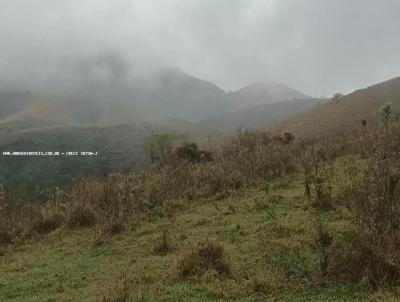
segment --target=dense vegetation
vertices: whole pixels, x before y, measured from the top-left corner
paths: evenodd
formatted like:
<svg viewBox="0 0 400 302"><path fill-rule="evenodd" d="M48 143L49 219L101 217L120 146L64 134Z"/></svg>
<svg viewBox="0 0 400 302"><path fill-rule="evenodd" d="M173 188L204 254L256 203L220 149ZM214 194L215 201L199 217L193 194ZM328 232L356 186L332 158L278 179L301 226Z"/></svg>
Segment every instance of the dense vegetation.
<svg viewBox="0 0 400 302"><path fill-rule="evenodd" d="M142 169L148 162L143 146L149 136L160 133L174 135L181 140L196 139L196 141L206 141L210 132L205 131L186 122L177 120L154 123L141 123L108 127L55 127L36 129L13 133L7 137L0 138L0 148L4 151L21 151L96 152L96 156L58 156L54 157L10 156L0 156L0 182L6 191L13 195L13 199L22 199L32 201L36 199L47 199L54 187L58 187L63 190L68 189L74 184L86 177L99 180L103 180L107 174L114 172L124 172L134 169Z"/></svg>
<svg viewBox="0 0 400 302"><path fill-rule="evenodd" d="M34 300L92 300L109 301L164 300L168 301L207 300L350 300L396 300L400 275L400 248L397 243L400 233L400 166L399 149L400 125L388 104L378 110L380 121L373 123L359 122L359 127L344 135L333 135L306 141L295 138L290 132L277 135L263 131L239 131L219 150L212 153L200 149L195 143L173 148L169 140L162 136L148 141L153 158L153 166L141 172L109 175L105 182L84 180L69 192L57 191L45 202L33 204L9 202L7 192L1 191L0 224L1 263L0 299L13 301Z"/></svg>

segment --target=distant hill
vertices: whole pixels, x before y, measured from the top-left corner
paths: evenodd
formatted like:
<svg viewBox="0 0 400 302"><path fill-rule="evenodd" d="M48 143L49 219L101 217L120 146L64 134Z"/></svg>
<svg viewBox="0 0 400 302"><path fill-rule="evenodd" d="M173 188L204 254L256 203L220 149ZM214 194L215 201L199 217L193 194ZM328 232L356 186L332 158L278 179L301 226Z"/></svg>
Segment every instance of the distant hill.
<svg viewBox="0 0 400 302"><path fill-rule="evenodd" d="M55 126L110 126L135 123L142 121L160 119L161 117L156 114L146 114L144 110L139 109L134 104L116 104L79 98L68 98L64 96L50 95L31 95L25 98L23 103L16 105L13 100L4 101L0 100L0 106L10 109L0 119L0 133L6 131L15 131L46 127Z"/></svg>
<svg viewBox="0 0 400 302"><path fill-rule="evenodd" d="M173 69L171 70L165 70L148 79L141 83L142 97L139 104L152 112L158 112L166 116L175 118L184 119L190 121L197 121L207 117L214 116L226 112L229 108L229 103L225 91L211 83L186 74L178 70Z"/></svg>
<svg viewBox="0 0 400 302"><path fill-rule="evenodd" d="M72 89L66 90L65 95L70 98L82 98L99 101L107 103L125 105L134 105L139 108L171 118L175 118L184 119L190 121L196 121L208 117L226 112L229 108L229 104L225 91L210 82L191 76L183 72L176 68L164 68L150 74L120 79L112 79L105 81L100 81L97 79L85 78Z"/></svg>
<svg viewBox="0 0 400 302"><path fill-rule="evenodd" d="M230 134L235 131L238 127L249 128L260 128L296 115L307 111L327 101L324 99L305 99L303 100L287 101L256 106L228 113L203 120L198 123L201 126L217 130L225 134Z"/></svg>
<svg viewBox="0 0 400 302"><path fill-rule="evenodd" d="M269 104L285 101L289 101L297 99L309 99L310 97L298 91L283 84L278 83L266 82L256 82L244 87L241 89L235 92L228 93L228 97L230 102L230 110L231 112L250 107L258 105Z"/></svg>
<svg viewBox="0 0 400 302"><path fill-rule="evenodd" d="M335 101L331 101L310 111L275 125L270 128L279 131L288 131L293 132L296 136L307 137L317 136L344 130L350 129L359 125L363 119L369 121L375 118L373 112L382 104L390 101L396 107L400 107L400 77L399 77L362 89L358 90Z"/></svg>
<svg viewBox="0 0 400 302"><path fill-rule="evenodd" d="M212 83L189 75L176 68L162 68L143 75L129 75L125 73L115 73L113 64L102 66L104 72L107 76L98 78L98 66L94 64L88 64L83 68L79 69L74 73L59 79L52 79L46 87L32 89L28 92L19 92L3 93L0 86L0 121L3 126L7 123L12 128L25 128L54 125L86 125L123 124L129 122L132 118L145 120L152 117L176 118L195 122L212 117L254 106L298 99L308 99L306 95L282 84L265 82L253 83L235 92L226 92ZM4 120L8 115L14 115Z"/></svg>

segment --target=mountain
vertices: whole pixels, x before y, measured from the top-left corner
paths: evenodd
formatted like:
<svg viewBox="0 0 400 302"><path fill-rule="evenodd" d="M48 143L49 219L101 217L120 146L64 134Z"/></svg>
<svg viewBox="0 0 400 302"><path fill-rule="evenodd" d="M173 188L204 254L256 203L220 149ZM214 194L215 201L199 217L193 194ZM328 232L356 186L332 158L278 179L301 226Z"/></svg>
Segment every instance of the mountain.
<svg viewBox="0 0 400 302"><path fill-rule="evenodd" d="M310 111L273 126L271 129L278 131L288 131L293 133L297 136L304 137L309 137L323 135L340 131L351 129L360 125L362 119L368 121L374 120L374 111L381 105L387 102L391 102L396 107L400 107L400 76L393 79L362 89L353 92L336 100L332 100L325 104L315 108Z"/></svg>
<svg viewBox="0 0 400 302"><path fill-rule="evenodd" d="M258 105L275 103L284 101L288 101L298 99L309 99L310 97L298 91L283 84L278 83L266 82L256 82L244 87L239 90L234 92L228 93L228 97L230 102L230 110L231 112L250 107Z"/></svg>
<svg viewBox="0 0 400 302"><path fill-rule="evenodd" d="M249 128L260 128L268 125L291 117L297 114L305 112L326 101L325 99L301 99L303 100L287 101L255 106L248 108L205 119L197 123L201 126L217 130L225 134L230 134L235 131L238 127Z"/></svg>
<svg viewBox="0 0 400 302"><path fill-rule="evenodd" d="M229 103L225 91L210 82L189 75L176 68L164 68L149 74L124 78L101 80L85 76L81 83L76 84L74 88L69 89L63 93L69 98L82 98L99 101L100 100L106 103L128 105L134 105L149 112L157 113L166 117L173 118L184 119L190 121L196 121L211 116L220 114L226 112L229 108Z"/></svg>
<svg viewBox="0 0 400 302"><path fill-rule="evenodd" d="M142 96L140 100L140 104L150 111L157 111L169 117L184 119L190 121L197 121L208 117L217 115L226 112L229 108L229 103L225 91L211 83L186 74L178 70L165 70L159 73L155 76L147 79L140 84L142 91Z"/></svg>
<svg viewBox="0 0 400 302"><path fill-rule="evenodd" d="M29 92L3 93L0 86L0 120L11 113L17 114L9 119L6 123L16 123L25 127L62 123L76 125L81 123L83 119L91 120L104 112L111 114L113 110L119 110L118 114L130 116L135 111L136 118L149 113L168 118L182 119L194 122L257 105L267 104L298 99L305 99L309 97L297 91L282 84L265 82L253 83L235 92L226 92L212 83L189 75L177 68L169 67L160 68L147 72L140 73L126 70L122 61L112 56L89 62L84 62L71 70L51 78L46 85L31 88ZM86 112L79 117L74 110ZM21 109L27 109L20 114Z"/></svg>

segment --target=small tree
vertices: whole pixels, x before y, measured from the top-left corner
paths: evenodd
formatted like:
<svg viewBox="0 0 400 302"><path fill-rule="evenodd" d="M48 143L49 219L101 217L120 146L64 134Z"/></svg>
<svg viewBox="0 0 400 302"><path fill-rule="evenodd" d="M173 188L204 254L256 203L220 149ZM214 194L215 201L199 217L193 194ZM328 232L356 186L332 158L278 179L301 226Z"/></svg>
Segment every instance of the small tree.
<svg viewBox="0 0 400 302"><path fill-rule="evenodd" d="M177 139L177 135L173 134L163 133L165 134L159 134L153 133L148 137L146 139L144 145L145 152L149 155L151 163L159 162L164 161L172 154L173 146L173 140Z"/></svg>
<svg viewBox="0 0 400 302"><path fill-rule="evenodd" d="M308 148L304 151L301 158L301 162L303 169L305 194L312 203L312 206L325 210L332 208L332 181L334 174L334 167L332 161L330 160L326 150L321 146L316 145Z"/></svg>
<svg viewBox="0 0 400 302"><path fill-rule="evenodd" d="M386 103L382 105L379 107L377 112L378 118L382 123L387 124L393 114L394 111L393 106L391 102L386 102Z"/></svg>
<svg viewBox="0 0 400 302"><path fill-rule="evenodd" d="M211 152L204 150L199 150L198 145L195 143L188 143L178 148L175 151L175 153L176 157L181 160L185 160L189 161L193 163L204 162L208 162L212 160L212 156Z"/></svg>

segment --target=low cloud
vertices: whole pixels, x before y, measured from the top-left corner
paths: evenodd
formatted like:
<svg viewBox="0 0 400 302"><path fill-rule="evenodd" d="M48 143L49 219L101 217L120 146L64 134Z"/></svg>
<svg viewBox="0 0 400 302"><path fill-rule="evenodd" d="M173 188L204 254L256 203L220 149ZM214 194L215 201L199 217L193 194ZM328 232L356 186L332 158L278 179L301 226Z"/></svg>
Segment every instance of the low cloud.
<svg viewBox="0 0 400 302"><path fill-rule="evenodd" d="M265 80L282 82L310 94L331 94L337 91L348 92L354 89L400 75L400 41L398 37L400 2L396 0L377 1L373 0L335 1L300 0L190 0L137 1L127 0L80 0L60 1L0 0L0 81L4 84L13 85L21 88L46 85L60 78L67 87L76 77L76 73L83 76L123 78L166 65L177 66L188 73L214 82L229 91L256 80Z"/></svg>

